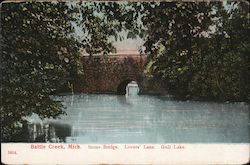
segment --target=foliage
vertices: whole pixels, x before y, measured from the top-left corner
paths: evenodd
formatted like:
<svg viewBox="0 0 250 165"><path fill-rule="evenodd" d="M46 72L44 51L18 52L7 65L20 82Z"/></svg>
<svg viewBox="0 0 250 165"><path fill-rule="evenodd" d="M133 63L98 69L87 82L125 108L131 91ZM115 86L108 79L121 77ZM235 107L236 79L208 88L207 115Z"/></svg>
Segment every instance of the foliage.
<svg viewBox="0 0 250 165"><path fill-rule="evenodd" d="M204 54L202 58L201 65L198 72L194 75L192 80L189 85L189 89L190 93L199 96L214 98L221 100L246 101L250 99L249 86L250 86L249 77L249 69L250 65L249 60L249 49L250 45L249 28L250 28L249 21L249 6L245 3L231 3L231 10L226 10L220 3L216 7L216 16L217 18L215 22L216 30L214 34L202 44L207 46L203 49Z"/></svg>
<svg viewBox="0 0 250 165"><path fill-rule="evenodd" d="M100 17L94 12L98 6L90 3L84 3L78 5L67 3L47 2L25 2L23 3L3 3L1 9L1 34L2 38L1 45L1 69L2 73L1 78L1 111L2 141L14 141L13 137L18 136L21 130L19 129L25 121L24 117L32 115L33 113L37 114L42 118L58 117L59 115L64 114L62 104L58 101L51 99L51 95L63 86L70 84L77 79L78 74L82 72L79 63L79 48L84 48L91 53L99 53L103 50L107 52L113 48L107 38L113 33L107 21L104 21L104 17ZM80 34L81 40L77 38L75 30L76 24L88 34L86 35Z"/></svg>
<svg viewBox="0 0 250 165"><path fill-rule="evenodd" d="M231 2L226 5L220 2L87 2L69 3L47 2L26 2L24 3L3 3L1 9L1 96L1 112L2 140L7 141L13 141L12 137L17 136L20 131L19 127L25 122L24 117L34 113L43 118L56 117L64 113L60 102L51 99L51 94L66 84L76 81L78 75L82 72L79 61L80 55L78 49L82 48L91 55L99 53L106 54L115 50L111 38L123 40L124 36L119 35L119 32L127 32L127 38L134 38L138 35L145 40L145 52L148 56L148 73L166 82L166 87L174 96L187 97L205 97L211 99L242 101L249 100L249 45L249 3L239 2Z"/></svg>
<svg viewBox="0 0 250 165"><path fill-rule="evenodd" d="M113 47L112 42L110 39L111 36L116 36L117 38L117 32L121 30L120 26L116 23L118 22L112 20L112 15L111 13L118 15L120 15L112 12L115 11L120 11L120 7L117 3L109 2L102 3L94 2L80 2L76 4L72 4L72 8L78 12L75 13L75 17L77 18L75 22L79 28L81 32L79 40L80 40L81 45L85 50L91 56L94 54L102 53L103 54L107 54L112 51L114 52L115 50L114 45Z"/></svg>
<svg viewBox="0 0 250 165"><path fill-rule="evenodd" d="M38 3L34 4L29 2L20 4L6 3L2 4L1 17L2 27L2 37L3 37L1 66L2 74L1 80L2 84L1 89L2 104L1 123L4 128L2 132L2 140L7 140L17 133L11 131L24 121L23 117L30 116L33 112L43 118L50 117L55 117L63 113L62 109L62 105L58 102L51 100L49 95L56 90L59 85L68 81L77 68L76 64L77 56L77 44L75 40L68 35L73 32L69 21L73 19L68 12L67 6L63 4L47 3Z"/></svg>
<svg viewBox="0 0 250 165"><path fill-rule="evenodd" d="M147 9L148 13L143 20L144 25L147 29L146 43L145 44L147 53L151 54L151 59L148 64L148 71L156 77L166 81L166 88L175 96L192 98L194 97L212 99L240 101L245 101L249 100L249 47L249 4L245 3L231 3L226 5L219 2L207 4L205 3L174 3L161 3L155 7Z"/></svg>

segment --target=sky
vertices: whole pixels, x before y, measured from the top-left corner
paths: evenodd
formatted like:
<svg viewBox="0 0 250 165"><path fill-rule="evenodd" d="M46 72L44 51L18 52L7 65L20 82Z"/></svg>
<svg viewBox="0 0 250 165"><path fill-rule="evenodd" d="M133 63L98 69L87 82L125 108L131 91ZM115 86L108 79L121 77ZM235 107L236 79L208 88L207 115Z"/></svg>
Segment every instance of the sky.
<svg viewBox="0 0 250 165"><path fill-rule="evenodd" d="M117 41L113 38L109 38L111 42L112 42L115 47L117 52L116 54L138 54L140 49L141 48L142 48L144 42L141 38L137 37L136 39L127 39L127 33L123 31L118 34L121 36L123 36L124 39L121 41ZM83 36L85 35L82 31L80 27L79 27L75 24L72 25L75 27L75 31L77 36ZM231 6L226 4L228 3L224 2L223 4L225 8L229 9L233 7ZM210 28L210 33L214 33L215 31L215 26ZM98 16L101 16L100 12ZM71 4L76 4L74 3L68 3ZM207 33L204 35L208 35Z"/></svg>
<svg viewBox="0 0 250 165"><path fill-rule="evenodd" d="M119 35L124 36L122 41L117 41L113 38L109 38L110 40L113 44L116 49L117 53L115 54L138 54L141 47L143 46L144 42L141 38L137 37L136 39L127 39L126 35L128 35L124 32L120 32ZM77 36L82 36L84 35L82 31L81 32L81 28L74 25Z"/></svg>
<svg viewBox="0 0 250 165"><path fill-rule="evenodd" d="M110 37L109 39L113 44L116 49L117 53L115 54L138 54L140 53L139 49L143 46L144 42L139 36L135 39L127 39L127 33L123 31L119 33L118 34L118 35L123 37L124 39L121 41L116 41L114 37ZM73 25L75 30L76 36L81 37L85 35L81 29L82 28L78 26L74 23L71 24ZM72 3L72 2L68 4L71 5L76 5L76 3ZM100 15L102 14L98 13L97 12L98 16L102 16Z"/></svg>
<svg viewBox="0 0 250 165"><path fill-rule="evenodd" d="M133 39L126 39L126 38L122 41L114 41L114 46L115 46L117 50L117 54L135 54L139 53L139 51L142 46L144 42L141 38Z"/></svg>

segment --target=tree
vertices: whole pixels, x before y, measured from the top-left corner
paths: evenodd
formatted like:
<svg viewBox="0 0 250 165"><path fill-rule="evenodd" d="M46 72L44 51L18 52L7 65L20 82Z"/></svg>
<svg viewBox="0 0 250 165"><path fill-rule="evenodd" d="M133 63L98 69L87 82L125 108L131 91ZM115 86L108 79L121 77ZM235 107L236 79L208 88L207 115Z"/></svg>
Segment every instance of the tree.
<svg viewBox="0 0 250 165"><path fill-rule="evenodd" d="M108 22L103 21L104 17L97 16L94 10L99 5L90 3L75 4L71 3L45 2L25 2L23 3L3 3L1 10L1 33L2 37L1 46L1 69L2 73L1 78L1 115L2 137L2 141L14 141L16 137L20 136L22 124L26 122L25 117L36 114L43 118L57 117L64 113L62 103L51 98L51 95L67 83L73 83L77 78L79 71L81 71L79 57L79 48L83 47L91 53L99 53L102 51L111 51L112 45L108 40L110 29ZM78 39L75 31L76 25L83 28L87 35L80 34L82 40Z"/></svg>
<svg viewBox="0 0 250 165"><path fill-rule="evenodd" d="M24 117L29 116L35 113L43 118L55 117L64 113L62 110L62 105L58 102L51 99L50 94L56 90L58 86L70 80L75 73L77 68L76 62L78 58L78 53L77 42L70 35L73 31L72 27L70 23L73 19L67 6L61 3L33 3L27 2L25 3L6 3L2 4L1 14L2 30L2 55L1 68L2 72L1 81L1 97L2 103L1 108L2 140L13 140L12 137L16 136L20 133L18 128L25 121Z"/></svg>
<svg viewBox="0 0 250 165"><path fill-rule="evenodd" d="M200 48L205 43L200 43L204 36L209 30L213 16L211 13L212 9L211 4L198 2L160 2L162 3L146 4L144 8L146 14L143 14L142 19L143 24L146 29L146 34L145 41L146 52L149 56L150 60L148 64L149 72L159 79L162 79L166 84L166 89L176 96L185 96L189 94L188 92L189 84L195 74L199 69L200 65L199 62L203 55Z"/></svg>
<svg viewBox="0 0 250 165"><path fill-rule="evenodd" d="M200 98L239 101L245 101L249 100L249 48L249 3L245 2L232 2L227 4L220 2L212 2L208 3L200 2L162 2L158 3L143 3L141 18L143 26L142 33L144 33L146 52L149 56L148 68L148 72L155 77L164 81L169 92L175 96L183 98Z"/></svg>
<svg viewBox="0 0 250 165"><path fill-rule="evenodd" d="M3 3L1 10L1 81L1 112L2 140L7 141L14 141L13 137L20 134L20 128L26 117L36 113L42 118L57 117L64 113L61 103L51 98L52 94L69 82L70 84L77 80L77 76L81 73L79 48L83 48L91 55L100 53L105 54L115 50L111 38L123 40L119 33L126 30L128 38L133 38L138 35L145 40L145 52L148 56L148 74L152 74L156 78L164 81L168 90L174 95L186 98L194 97L225 100L244 101L249 100L249 24L249 3L239 2L232 2L226 5L220 2L112 2L81 2L77 3L39 2L26 2L22 3Z"/></svg>
<svg viewBox="0 0 250 165"><path fill-rule="evenodd" d="M227 4L217 3L214 6L214 10L216 11L215 18L213 24L215 28L215 32L207 39L205 44L207 47L202 49L207 52L203 59L202 67L193 80L190 84L189 90L192 95L201 96L205 96L210 98L222 100L239 101L249 101L249 73L248 71L250 66L249 61L249 48L250 44L249 40L250 38L248 34L249 32L249 4L247 3L232 2Z"/></svg>

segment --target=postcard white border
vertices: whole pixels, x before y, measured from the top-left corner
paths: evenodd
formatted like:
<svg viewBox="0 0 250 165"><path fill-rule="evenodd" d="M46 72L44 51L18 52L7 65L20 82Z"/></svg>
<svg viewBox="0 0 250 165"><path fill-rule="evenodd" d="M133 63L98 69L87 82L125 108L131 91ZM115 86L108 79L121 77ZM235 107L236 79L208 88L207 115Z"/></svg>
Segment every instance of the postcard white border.
<svg viewBox="0 0 250 165"><path fill-rule="evenodd" d="M102 144L72 144L77 148L73 149L67 146L71 144L59 143L1 143L1 152L2 162L5 164L245 164L249 162L250 158L250 154L249 143L235 144L172 144L174 143L166 144L104 144L107 146L118 146L104 149ZM45 146L45 149L32 149L31 145L41 146ZM128 149L124 146L133 146L140 145L141 148ZM96 149L90 148L89 145L95 146L99 146L102 148ZM54 149L53 146L63 146L64 149L60 148ZM154 149L145 148L144 146L154 146ZM162 145L166 146L166 148L162 149ZM183 146L179 148L178 146Z"/></svg>

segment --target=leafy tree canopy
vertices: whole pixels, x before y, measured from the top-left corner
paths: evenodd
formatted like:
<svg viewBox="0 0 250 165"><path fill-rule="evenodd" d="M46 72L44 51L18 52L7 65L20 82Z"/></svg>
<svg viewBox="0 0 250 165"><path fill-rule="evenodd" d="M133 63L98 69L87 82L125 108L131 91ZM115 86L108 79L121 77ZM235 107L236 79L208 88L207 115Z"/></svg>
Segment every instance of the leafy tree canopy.
<svg viewBox="0 0 250 165"><path fill-rule="evenodd" d="M151 56L148 67L150 73L166 82L166 87L170 92L176 96L192 98L193 97L222 100L245 101L249 100L249 48L249 41L250 37L249 32L249 3L239 2L224 3L218 2L213 2L209 4L205 3L172 3L170 8L160 5L153 10L150 7L148 15L142 20L147 21L143 24L147 27L145 47ZM168 7L171 3L165 3Z"/></svg>
<svg viewBox="0 0 250 165"><path fill-rule="evenodd" d="M63 113L61 103L52 99L50 95L63 85L73 81L77 76L81 70L79 62L79 48L83 47L91 54L103 51L108 52L113 49L112 44L108 41L108 37L114 33L114 30L109 22L102 17L98 16L97 9L101 9L99 4L89 3L83 3L76 5L68 3L46 2L26 2L22 3L3 3L1 7L1 34L2 38L1 45L1 75L1 111L1 124L3 128L2 135L2 140L11 140L12 137L17 136L19 132L14 130L26 120L23 117L32 115L34 113L43 118L56 117ZM83 36L80 41L76 37L74 23L83 29L87 34ZM104 7L111 6L104 3Z"/></svg>
<svg viewBox="0 0 250 165"><path fill-rule="evenodd" d="M148 56L147 72L156 78L164 81L168 90L176 96L185 97L201 97L224 100L245 101L249 100L249 49L249 2L232 2L228 3L214 2L94 2L74 2L68 3L60 2L24 2L22 3L3 3L1 7L1 85L1 120L3 129L2 134L2 140L13 140L12 137L19 134L17 127L21 125L25 116L30 116L33 112L43 118L56 117L63 113L61 103L52 99L50 95L65 84L73 82L82 71L79 60L80 56L79 49L83 48L91 55L99 53L106 54L116 50L112 44L111 37L122 40L125 36L120 36L118 32L127 31L127 39L139 36L145 40L145 52Z"/></svg>

